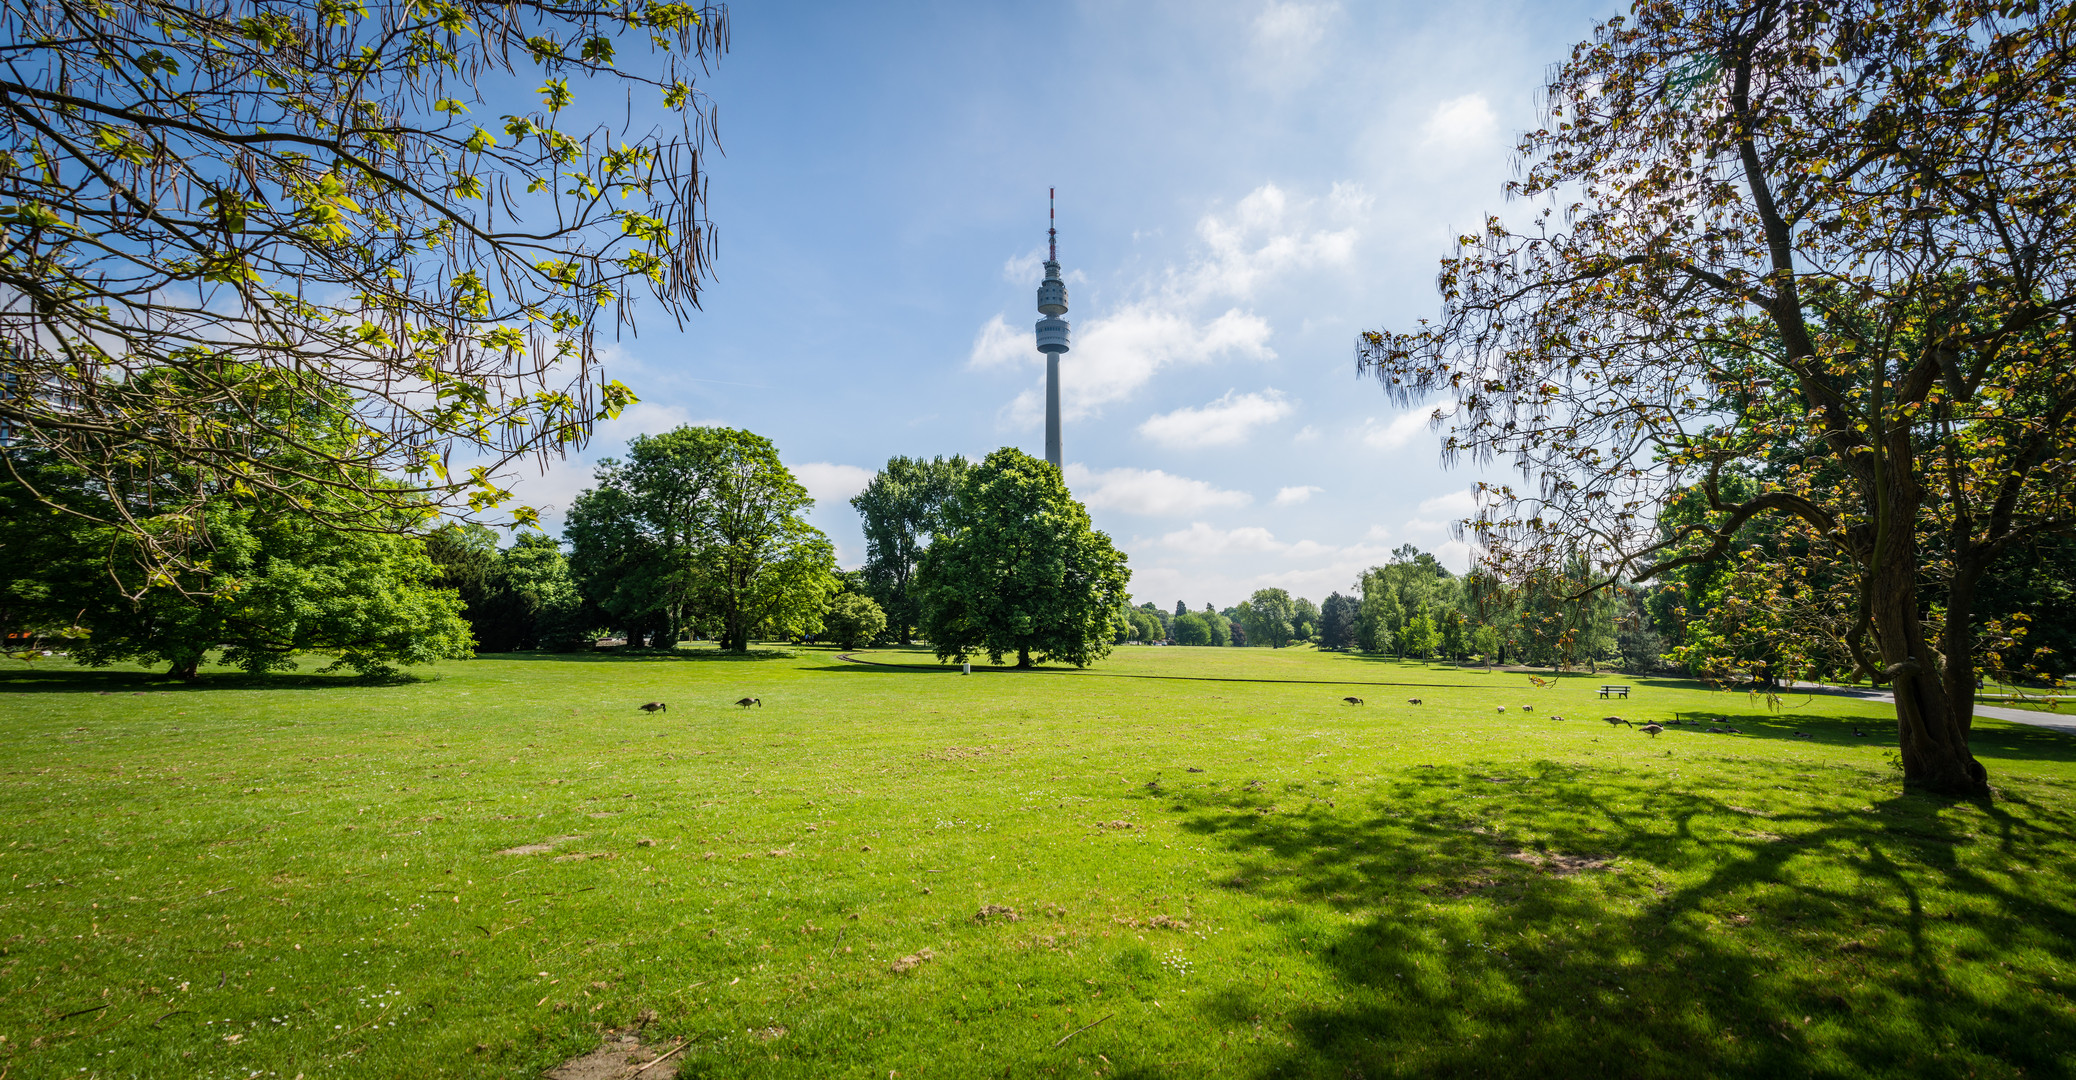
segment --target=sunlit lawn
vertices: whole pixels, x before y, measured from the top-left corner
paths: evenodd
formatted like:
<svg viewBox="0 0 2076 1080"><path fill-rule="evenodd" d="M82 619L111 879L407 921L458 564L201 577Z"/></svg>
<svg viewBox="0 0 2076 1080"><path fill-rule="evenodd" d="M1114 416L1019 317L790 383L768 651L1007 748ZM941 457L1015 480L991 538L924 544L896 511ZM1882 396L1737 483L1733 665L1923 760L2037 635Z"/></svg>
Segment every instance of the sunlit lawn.
<svg viewBox="0 0 2076 1080"><path fill-rule="evenodd" d="M1978 721L1976 744L1999 794L1979 805L1901 795L1884 707L1831 696L1765 702L1673 683L1580 674L1539 690L1523 675L1293 651L1129 648L1087 671L957 673L851 665L820 649L753 659L511 656L451 664L391 686L313 675L211 675L196 686L48 661L0 668L0 1077L532 1076L651 1012L650 1041L689 1040L680 1075L893 1078L1002 1076L2065 1076L2076 1074L2075 739L1993 720ZM1674 727L1655 738L1601 719L1727 718L1741 736ZM1601 702L1592 688L1609 680L1637 687L1631 701ZM896 663L931 663L926 652L859 654Z"/></svg>

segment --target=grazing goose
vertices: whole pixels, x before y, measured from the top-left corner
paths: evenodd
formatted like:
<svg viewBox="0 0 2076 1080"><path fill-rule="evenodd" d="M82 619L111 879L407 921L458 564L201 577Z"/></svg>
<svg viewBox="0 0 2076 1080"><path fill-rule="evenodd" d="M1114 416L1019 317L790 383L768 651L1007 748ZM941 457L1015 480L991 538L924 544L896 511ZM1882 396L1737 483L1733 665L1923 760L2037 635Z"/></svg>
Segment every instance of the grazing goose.
<svg viewBox="0 0 2076 1080"><path fill-rule="evenodd" d="M643 711L653 713L660 711L667 711L667 705L662 702L649 702L638 707Z"/></svg>
<svg viewBox="0 0 2076 1080"><path fill-rule="evenodd" d="M1342 699L1346 703L1354 705L1364 705L1364 700L1360 697L1349 696Z"/></svg>
<svg viewBox="0 0 2076 1080"><path fill-rule="evenodd" d="M1656 723L1651 723L1642 726L1639 730L1646 734L1654 737L1663 731L1663 727Z"/></svg>
<svg viewBox="0 0 2076 1080"><path fill-rule="evenodd" d="M745 697L735 702L739 707L747 708L753 705L761 707L761 699L753 697Z"/></svg>
<svg viewBox="0 0 2076 1080"><path fill-rule="evenodd" d="M1602 719L1611 726L1620 725L1625 725L1635 727L1635 725L1623 718L1618 716L1606 716Z"/></svg>

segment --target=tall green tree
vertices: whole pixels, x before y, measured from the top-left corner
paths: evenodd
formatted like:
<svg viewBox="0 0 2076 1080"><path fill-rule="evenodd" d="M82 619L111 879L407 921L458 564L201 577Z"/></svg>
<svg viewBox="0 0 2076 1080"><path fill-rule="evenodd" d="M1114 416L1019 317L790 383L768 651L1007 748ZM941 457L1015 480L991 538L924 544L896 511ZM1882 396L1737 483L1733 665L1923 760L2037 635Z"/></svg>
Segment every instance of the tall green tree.
<svg viewBox="0 0 2076 1080"><path fill-rule="evenodd" d="M812 501L766 438L736 429L684 427L661 436L640 436L630 443L628 459L601 462L597 485L574 500L566 521L573 573L586 596L628 627L666 646L695 618L711 619L720 629L723 649L746 650L751 631L763 624L796 632L816 626L830 596L838 590L832 544L803 518Z"/></svg>
<svg viewBox="0 0 2076 1080"><path fill-rule="evenodd" d="M1286 590L1270 588L1256 591L1247 603L1248 614L1245 620L1249 645L1282 648L1290 643L1294 634L1293 621L1296 607Z"/></svg>
<svg viewBox="0 0 2076 1080"><path fill-rule="evenodd" d="M1321 607L1320 628L1317 641L1322 648L1333 649L1346 649L1355 644L1355 629L1356 605L1337 591L1328 597Z"/></svg>
<svg viewBox="0 0 2076 1080"><path fill-rule="evenodd" d="M1402 655L1418 658L1428 658L1439 643L1439 635L1432 619L1425 612L1408 619L1399 637Z"/></svg>
<svg viewBox="0 0 2076 1080"><path fill-rule="evenodd" d="M659 0L369 0L305 3L111 1L0 5L7 64L0 84L0 220L0 369L13 393L0 396L0 419L15 439L105 487L142 462L198 478L138 515L20 472L13 478L31 497L127 535L136 557L158 568L199 570L215 556L202 511L215 481L283 495L280 506L348 531L416 527L416 507L432 500L475 511L507 498L499 479L522 456L560 454L633 397L599 373L597 330L627 322L635 298L653 301L668 321L693 310L713 250L701 166L714 112L693 81L728 44L724 8ZM288 409L271 432L303 460L297 467L210 422L246 406L256 382L325 410L345 404L351 439L322 439ZM599 126L625 94L647 99L619 131ZM446 471L450 453L482 463L463 474ZM303 498L313 483L350 498ZM147 385L136 374L181 372Z"/></svg>
<svg viewBox="0 0 2076 1080"><path fill-rule="evenodd" d="M583 644L598 614L586 608L572 578L559 541L537 532L521 533L509 549L499 550L495 533L482 525L451 523L426 536L427 554L441 570L439 585L457 591L478 653L496 653L535 649L565 651Z"/></svg>
<svg viewBox="0 0 2076 1080"><path fill-rule="evenodd" d="M864 570L867 593L880 605L902 645L913 643L913 630L920 620L920 609L914 588L915 569L922 552L943 528L942 510L971 466L962 455L929 459L894 456L850 503L860 513L867 546Z"/></svg>
<svg viewBox="0 0 2076 1080"><path fill-rule="evenodd" d="M659 436L641 435L630 441L626 459L604 458L595 471L596 486L579 493L565 517L564 535L571 545L571 570L584 598L606 613L632 644L672 645L694 612L695 546L701 542L713 492L720 479L719 442L709 429L685 427Z"/></svg>
<svg viewBox="0 0 2076 1080"><path fill-rule="evenodd" d="M1809 637L1833 628L1859 673L1893 686L1904 783L1953 795L1986 793L1988 773L1970 752L1981 582L2000 556L2076 524L2076 195L2075 6L1998 0L1652 0L1602 27L1551 74L1544 99L1550 118L1521 140L1522 176L1510 193L1537 216L1526 224L1488 220L1441 268L1442 316L1415 329L1365 334L1358 362L1404 402L1448 396L1446 453L1516 462L1529 483L1488 488L1474 531L1495 562L1552 568L1583 549L1601 582L1648 581L1722 554L1754 518L1776 518L1844 576L1844 590L1811 594ZM1738 500L1719 481L1729 466L1767 461L1786 448L1799 464ZM1663 503L1693 485L1705 492L1706 516L1668 538L1653 527Z"/></svg>
<svg viewBox="0 0 2076 1080"><path fill-rule="evenodd" d="M857 649L869 644L886 629L885 615L870 597L863 594L846 592L838 595L831 602L830 609L823 619L825 629L840 649Z"/></svg>
<svg viewBox="0 0 2076 1080"><path fill-rule="evenodd" d="M1292 630L1293 639L1297 641L1311 641L1318 635L1321 616L1321 609L1307 598L1298 597L1293 599Z"/></svg>
<svg viewBox="0 0 2076 1080"><path fill-rule="evenodd" d="M1129 575L1125 559L1104 534L1093 529L1085 509L1070 496L1057 468L1013 448L1002 448L972 469L943 509L944 531L920 557L916 579L923 615L922 630L944 660L984 651L995 664L1013 653L1020 668L1029 668L1035 659L1085 666L1107 653L1117 610L1124 605Z"/></svg>

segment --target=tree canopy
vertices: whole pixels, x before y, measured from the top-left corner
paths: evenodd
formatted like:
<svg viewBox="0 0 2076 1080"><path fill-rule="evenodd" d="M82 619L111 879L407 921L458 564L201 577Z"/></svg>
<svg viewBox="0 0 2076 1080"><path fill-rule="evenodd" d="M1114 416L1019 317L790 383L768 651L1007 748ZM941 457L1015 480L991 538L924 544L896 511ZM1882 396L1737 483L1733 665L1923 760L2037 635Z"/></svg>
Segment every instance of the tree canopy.
<svg viewBox="0 0 2076 1080"><path fill-rule="evenodd" d="M1256 591L1243 606L1248 613L1241 619L1247 630L1246 639L1250 645L1280 648L1290 643L1294 634L1293 620L1297 610L1288 592L1282 589L1270 588Z"/></svg>
<svg viewBox="0 0 2076 1080"><path fill-rule="evenodd" d="M214 480L281 492L322 487L354 498L287 498L281 506L347 528L366 528L370 503L404 507L432 499L480 510L503 501L502 468L523 455L559 454L634 397L597 371L597 332L627 326L639 295L670 320L693 308L713 250L701 163L715 114L692 80L728 46L724 8L659 0L262 2L111 1L102 4L26 3L0 12L0 420L16 439L95 482L115 482L134 469L194 477L187 491L168 488L147 516L121 512L18 472L23 492L125 534L151 564L192 567L212 549L199 512ZM249 440L266 397L284 393L348 408L348 440L317 439L294 409L274 416L267 444ZM635 93L655 104L620 131L601 121L614 101ZM291 471L271 446L294 447L300 464ZM181 379L136 380L146 371L183 373Z"/></svg>
<svg viewBox="0 0 2076 1080"><path fill-rule="evenodd" d="M1523 177L1509 193L1537 209L1524 225L1491 219L1441 266L1441 318L1408 330L1365 333L1357 364L1408 405L1447 398L1445 458L1509 462L1525 482L1484 487L1473 530L1500 573L1515 579L1589 558L1598 582L1656 579L1682 566L1723 556L1750 520L1775 517L1839 588L1806 594L1799 634L1831 641L1862 674L1894 685L1906 783L1948 793L1984 791L1987 776L1967 748L1980 646L1974 612L1984 571L2013 546L2076 528L2076 227L2076 7L1981 0L1647 0L1579 46L1548 81L1546 125L1522 137ZM1706 510L1666 535L1657 524L1666 499L1692 487ZM1732 495L1724 478L1741 466L1759 482L1747 496Z"/></svg>
<svg viewBox="0 0 2076 1080"><path fill-rule="evenodd" d="M902 645L911 644L913 629L920 621L920 609L914 589L914 572L921 553L942 529L943 506L957 488L971 464L961 455L928 459L894 456L850 503L861 514L868 554L863 568L867 592L880 606Z"/></svg>
<svg viewBox="0 0 2076 1080"><path fill-rule="evenodd" d="M817 629L828 598L837 591L832 544L802 517L813 503L766 438L736 429L683 427L659 436L639 436L630 443L627 460L607 459L597 469L598 486L579 495L568 512L565 532L572 545L571 566L583 594L635 636L654 635L658 646L671 644L695 617L710 620L719 628L724 649L746 650L750 633L760 628L793 634Z"/></svg>
<svg viewBox="0 0 2076 1080"><path fill-rule="evenodd" d="M440 587L439 571L412 530L423 527L431 508L368 499L318 483L258 489L199 476L194 469L132 470L115 486L33 446L7 450L8 469L0 474L0 549L8 566L0 592L0 616L8 629L68 638L70 654L89 666L124 660L165 663L174 677L192 678L210 653L253 673L295 667L298 652L330 653L336 666L373 674L468 653L469 633L456 592ZM193 512L208 557L176 570L141 559L123 529L102 522L128 515L144 516L155 503L187 500L198 490L203 500ZM291 471L299 465L299 450L272 441L263 426L235 434ZM305 420L312 433L339 430L343 409L317 409ZM330 528L308 514L305 502L325 503L326 513L360 522L360 528ZM91 515L55 513L39 501L41 492L59 492ZM286 394L254 398L272 409L307 410L310 405ZM142 382L179 382L185 374L171 370L138 376Z"/></svg>
<svg viewBox="0 0 2076 1080"><path fill-rule="evenodd" d="M566 651L584 645L600 614L583 603L558 540L537 532L522 532L508 549L499 550L497 533L482 525L455 523L434 531L425 538L427 554L441 570L439 585L457 591L473 635L476 651L493 653L535 649Z"/></svg>
<svg viewBox="0 0 2076 1080"><path fill-rule="evenodd" d="M846 592L837 596L831 601L829 610L823 618L824 628L840 649L857 649L869 644L886 629L886 620L883 612L871 598L863 594Z"/></svg>
<svg viewBox="0 0 2076 1080"><path fill-rule="evenodd" d="M1030 667L1035 659L1085 666L1106 654L1129 579L1126 559L1103 533L1094 530L1084 507L1071 497L1056 467L1013 448L1002 448L972 469L943 508L943 533L921 556L916 575L924 633L941 659L963 659L979 651L999 665L1005 655L1016 655L1018 667Z"/></svg>

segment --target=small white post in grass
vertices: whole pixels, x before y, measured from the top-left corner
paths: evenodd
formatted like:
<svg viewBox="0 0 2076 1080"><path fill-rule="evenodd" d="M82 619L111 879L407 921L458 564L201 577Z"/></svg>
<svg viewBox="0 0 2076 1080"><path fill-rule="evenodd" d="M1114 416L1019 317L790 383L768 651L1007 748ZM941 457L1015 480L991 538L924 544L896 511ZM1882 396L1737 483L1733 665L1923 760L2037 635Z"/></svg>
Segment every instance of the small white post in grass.
<svg viewBox="0 0 2076 1080"><path fill-rule="evenodd" d="M962 662L962 675L970 675L971 671L971 666L970 661Z"/></svg>

